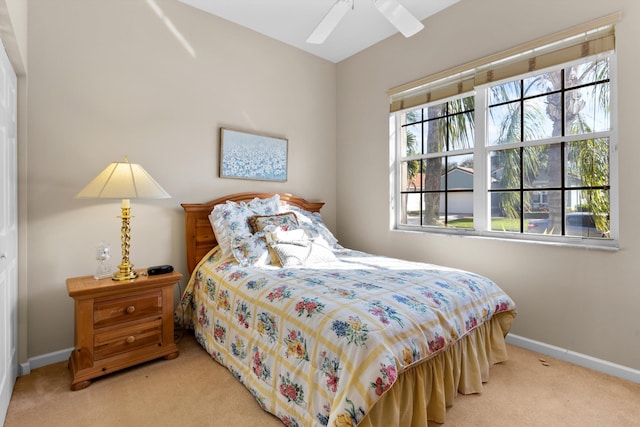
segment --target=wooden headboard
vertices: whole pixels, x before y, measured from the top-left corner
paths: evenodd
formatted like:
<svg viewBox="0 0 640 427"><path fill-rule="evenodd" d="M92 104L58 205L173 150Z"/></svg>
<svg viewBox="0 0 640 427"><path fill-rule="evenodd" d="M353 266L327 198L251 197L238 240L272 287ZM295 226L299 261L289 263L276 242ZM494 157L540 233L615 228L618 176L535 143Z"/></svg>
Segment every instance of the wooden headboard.
<svg viewBox="0 0 640 427"><path fill-rule="evenodd" d="M213 248L217 245L216 239L208 217L215 205L231 201L236 202L245 201L247 202L255 198L268 198L273 196L277 193L247 192L227 195L205 203L191 204L181 204L185 212L186 239L187 264L189 275L201 259ZM302 198L285 193L279 193L281 203L290 204L311 212L319 212L324 204L323 202L310 202Z"/></svg>

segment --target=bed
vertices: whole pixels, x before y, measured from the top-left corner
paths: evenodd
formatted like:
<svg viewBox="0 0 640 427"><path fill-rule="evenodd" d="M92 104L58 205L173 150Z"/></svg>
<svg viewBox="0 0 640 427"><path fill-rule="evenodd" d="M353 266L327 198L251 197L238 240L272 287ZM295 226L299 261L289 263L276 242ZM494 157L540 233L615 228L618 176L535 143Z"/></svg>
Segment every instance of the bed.
<svg viewBox="0 0 640 427"><path fill-rule="evenodd" d="M193 330L198 343L219 363L226 367L253 395L263 409L279 417L286 426L427 426L429 421L443 423L456 394L479 393L488 378L490 365L508 360L504 339L517 312L513 300L489 278L456 269L372 255L342 247L324 224L319 212L323 204L288 194L266 193L237 193L199 204L182 204L185 212L187 263L191 276L174 315L176 323Z"/></svg>

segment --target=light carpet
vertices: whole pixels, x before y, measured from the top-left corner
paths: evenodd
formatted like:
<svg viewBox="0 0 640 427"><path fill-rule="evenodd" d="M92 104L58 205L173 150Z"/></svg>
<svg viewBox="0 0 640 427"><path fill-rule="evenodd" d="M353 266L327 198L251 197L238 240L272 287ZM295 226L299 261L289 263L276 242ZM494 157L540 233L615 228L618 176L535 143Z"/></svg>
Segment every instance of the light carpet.
<svg viewBox="0 0 640 427"><path fill-rule="evenodd" d="M225 369L211 359L189 333L179 341L180 356L173 360L157 360L97 379L88 388L73 392L69 388L71 378L65 362L34 369L29 375L18 377L5 422L5 427L53 426L158 426L203 425L215 427L238 426L283 426L279 420L261 409L251 394ZM492 367L489 380L481 395L457 396L452 407L447 412L446 427L521 426L640 426L640 385L547 357L509 344L509 361ZM440 424L430 423L430 427Z"/></svg>

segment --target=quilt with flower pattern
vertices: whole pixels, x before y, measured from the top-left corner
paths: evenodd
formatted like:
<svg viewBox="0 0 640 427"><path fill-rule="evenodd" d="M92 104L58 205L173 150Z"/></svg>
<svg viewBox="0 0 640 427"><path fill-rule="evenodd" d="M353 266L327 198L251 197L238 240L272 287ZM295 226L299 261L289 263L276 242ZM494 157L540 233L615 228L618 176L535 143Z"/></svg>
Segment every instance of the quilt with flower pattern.
<svg viewBox="0 0 640 427"><path fill-rule="evenodd" d="M249 389L263 408L277 416L288 426L356 425L403 371L434 356L500 312L515 311L513 300L490 279L460 270L372 255L346 249L336 251L337 261L305 267L242 267L231 258L224 258L216 247L200 263L190 280L175 314L177 323L193 329L197 340L211 355Z"/></svg>

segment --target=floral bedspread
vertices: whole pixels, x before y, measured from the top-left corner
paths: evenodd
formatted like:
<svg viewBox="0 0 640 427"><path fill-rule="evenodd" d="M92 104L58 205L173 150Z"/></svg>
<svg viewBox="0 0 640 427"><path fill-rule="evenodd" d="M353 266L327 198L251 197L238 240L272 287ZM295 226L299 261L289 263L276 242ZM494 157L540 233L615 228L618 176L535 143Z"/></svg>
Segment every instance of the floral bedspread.
<svg viewBox="0 0 640 427"><path fill-rule="evenodd" d="M175 314L177 323L194 329L197 340L218 362L229 369L252 393L263 408L279 417L287 426L356 425L403 371L443 350L498 312L516 310L513 301L492 281L476 274L434 265L409 262L350 250L336 251L338 262L315 265L311 268L241 267L231 258L222 258L219 249L214 249L199 265L189 282Z"/></svg>

